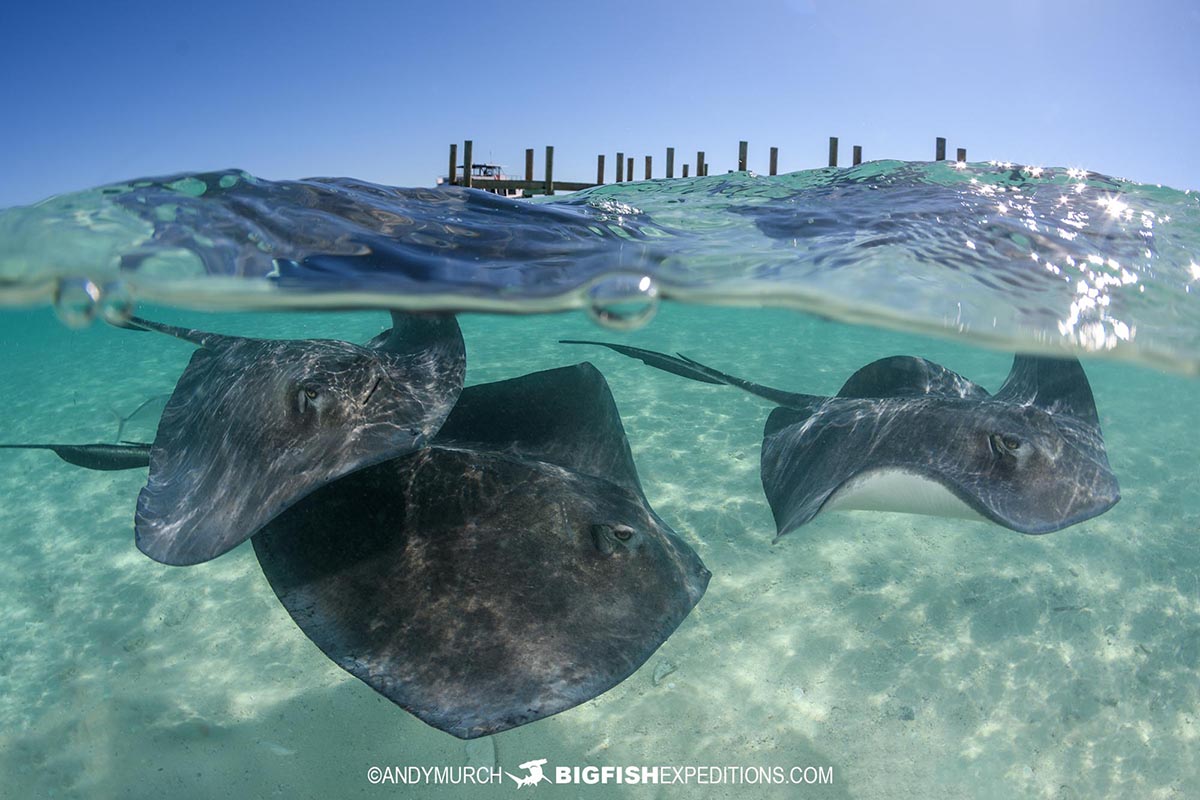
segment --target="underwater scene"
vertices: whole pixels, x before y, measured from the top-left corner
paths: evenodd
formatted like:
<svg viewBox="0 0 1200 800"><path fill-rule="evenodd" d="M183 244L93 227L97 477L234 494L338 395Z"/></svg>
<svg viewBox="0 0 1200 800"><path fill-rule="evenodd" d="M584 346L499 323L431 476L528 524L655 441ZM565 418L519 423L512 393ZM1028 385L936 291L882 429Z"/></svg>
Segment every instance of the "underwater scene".
<svg viewBox="0 0 1200 800"><path fill-rule="evenodd" d="M1195 194L1072 170L989 163L874 162L767 178L748 173L619 184L529 202L463 189L398 189L338 178L272 183L235 170L134 180L0 212L0 566L0 797L712 797L1179 798L1200 795L1200 556L1197 552L1200 372L1200 205Z"/></svg>

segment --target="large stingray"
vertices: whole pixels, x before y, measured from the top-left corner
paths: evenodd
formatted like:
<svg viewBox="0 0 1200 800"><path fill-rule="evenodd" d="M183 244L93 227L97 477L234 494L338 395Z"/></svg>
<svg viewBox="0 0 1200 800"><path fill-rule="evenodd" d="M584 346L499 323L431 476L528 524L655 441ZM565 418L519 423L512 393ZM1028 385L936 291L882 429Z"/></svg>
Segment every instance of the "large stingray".
<svg viewBox="0 0 1200 800"><path fill-rule="evenodd" d="M1109 465L1090 386L1078 360L1016 355L1008 378L995 395L962 376L925 359L899 355L874 362L855 372L834 398L786 392L736 378L689 359L628 346L570 340L565 343L599 344L665 371L704 382L733 385L779 404L766 421L761 459L761 479L780 537L807 523L822 511L860 509L893 511L983 519L1023 533L1038 534L1055 531L1103 513L1119 500L1119 487Z"/></svg>
<svg viewBox="0 0 1200 800"><path fill-rule="evenodd" d="M456 320L451 315L412 315L393 312L393 327L364 346L336 340L268 340L219 335L135 319L132 325L166 333L199 345L164 409L150 455L149 481L138 497L135 524L137 546L148 556L163 563L185 565L207 561L236 546L301 497L349 472L421 448L436 434L462 389L465 366L464 344Z"/></svg>
<svg viewBox="0 0 1200 800"><path fill-rule="evenodd" d="M710 575L696 554L647 506L622 426L604 378L588 363L466 389L431 447L351 474L312 493L271 522L252 539L260 563L278 597L301 629L334 662L428 724L464 739L491 734L555 714L597 696L630 675L668 637L702 596Z"/></svg>

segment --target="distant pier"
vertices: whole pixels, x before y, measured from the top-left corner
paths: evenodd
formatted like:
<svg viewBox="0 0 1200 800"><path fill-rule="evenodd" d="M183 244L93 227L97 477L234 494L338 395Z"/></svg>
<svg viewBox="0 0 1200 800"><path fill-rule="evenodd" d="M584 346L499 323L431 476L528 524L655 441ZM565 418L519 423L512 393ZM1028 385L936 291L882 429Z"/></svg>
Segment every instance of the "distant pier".
<svg viewBox="0 0 1200 800"><path fill-rule="evenodd" d="M529 148L525 150L524 179L518 179L501 173L496 165L475 162L473 158L473 140L464 140L460 165L458 144L450 144L447 176L438 180L439 185L454 185L482 189L509 196L553 195L558 191L571 192L605 184L606 154L598 154L595 181L557 181L554 177L554 146L545 147L543 176L539 179L534 177L535 149ZM616 151L613 170L615 182L634 181L635 157ZM668 146L665 153L665 178L675 178L676 149ZM743 140L738 143L737 170L748 170L749 143ZM703 151L696 151L694 176L708 176L710 166ZM768 175L778 175L779 148L772 145L769 149ZM829 137L828 166L838 167L838 137ZM946 139L938 136L935 140L934 161L946 161ZM653 179L653 160L651 155L644 155L644 180ZM852 145L852 165L860 165L863 159L862 146ZM966 163L966 148L957 148L956 161ZM689 163L681 163L681 177L689 177Z"/></svg>

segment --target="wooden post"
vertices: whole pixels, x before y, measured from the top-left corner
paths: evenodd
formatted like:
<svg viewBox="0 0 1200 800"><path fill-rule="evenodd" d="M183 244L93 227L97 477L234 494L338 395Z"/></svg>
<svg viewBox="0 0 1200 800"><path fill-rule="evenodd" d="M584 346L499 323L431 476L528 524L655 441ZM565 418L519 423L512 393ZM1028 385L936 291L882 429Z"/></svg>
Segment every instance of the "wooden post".
<svg viewBox="0 0 1200 800"><path fill-rule="evenodd" d="M666 150L666 178L674 178L674 162L675 152L673 147L668 147Z"/></svg>
<svg viewBox="0 0 1200 800"><path fill-rule="evenodd" d="M965 148L957 148L956 161L960 163L965 163L967 159L967 152Z"/></svg>
<svg viewBox="0 0 1200 800"><path fill-rule="evenodd" d="M645 159L645 179L650 180L652 176L652 156L646 154Z"/></svg>
<svg viewBox="0 0 1200 800"><path fill-rule="evenodd" d="M828 167L836 167L838 163L838 137L829 137Z"/></svg>
<svg viewBox="0 0 1200 800"><path fill-rule="evenodd" d="M553 172L553 162L554 150L553 146L546 146L545 151L545 195L554 195Z"/></svg>
<svg viewBox="0 0 1200 800"><path fill-rule="evenodd" d="M859 145L853 145L853 156L852 163L856 166L862 164L862 147Z"/></svg>
<svg viewBox="0 0 1200 800"><path fill-rule="evenodd" d="M623 174L625 160L623 153L619 152L616 155L616 182L619 183L624 181Z"/></svg>
<svg viewBox="0 0 1200 800"><path fill-rule="evenodd" d="M701 177L705 175L704 152L702 151L697 151L696 168L696 177Z"/></svg>
<svg viewBox="0 0 1200 800"><path fill-rule="evenodd" d="M777 175L778 159L778 147L771 147L770 152L769 175Z"/></svg>
<svg viewBox="0 0 1200 800"><path fill-rule="evenodd" d="M942 161L946 159L946 139L943 137L937 137L935 147L935 161Z"/></svg>
<svg viewBox="0 0 1200 800"><path fill-rule="evenodd" d="M534 159L534 149L528 147L525 151L525 180L531 182L533 181Z"/></svg>
<svg viewBox="0 0 1200 800"><path fill-rule="evenodd" d="M686 163L682 165L682 178L689 178L689 165Z"/></svg>
<svg viewBox="0 0 1200 800"><path fill-rule="evenodd" d="M597 162L597 184L601 186L604 182L605 154L599 154Z"/></svg>
<svg viewBox="0 0 1200 800"><path fill-rule="evenodd" d="M465 140L463 149L464 161L464 168L463 185L469 188L472 186L472 168L471 170L473 144L472 140Z"/></svg>
<svg viewBox="0 0 1200 800"><path fill-rule="evenodd" d="M747 171L748 155L748 141L739 141L738 162L738 171Z"/></svg>
<svg viewBox="0 0 1200 800"><path fill-rule="evenodd" d="M632 156L627 158L626 172L629 181L634 181L634 171L633 167L634 159Z"/></svg>
<svg viewBox="0 0 1200 800"><path fill-rule="evenodd" d="M451 143L449 151L449 165L447 181L449 185L455 185L457 180L457 144Z"/></svg>

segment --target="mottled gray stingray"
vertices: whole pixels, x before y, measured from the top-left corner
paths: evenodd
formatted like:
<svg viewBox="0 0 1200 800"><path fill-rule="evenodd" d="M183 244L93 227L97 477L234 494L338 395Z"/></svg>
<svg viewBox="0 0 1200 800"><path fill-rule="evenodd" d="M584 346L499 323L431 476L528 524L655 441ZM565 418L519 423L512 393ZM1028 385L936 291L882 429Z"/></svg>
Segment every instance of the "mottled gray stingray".
<svg viewBox="0 0 1200 800"><path fill-rule="evenodd" d="M710 575L694 551L657 516L645 500L616 408L602 375L587 363L466 389L431 447L343 477L293 505L252 539L260 563L278 597L304 633L334 662L425 722L463 739L491 734L549 716L594 698L631 674L663 643L703 595Z"/></svg>
<svg viewBox="0 0 1200 800"><path fill-rule="evenodd" d="M393 312L393 327L363 346L337 340L273 340L233 337L174 327L135 318L132 326L163 332L198 345L162 414L151 452L148 482L138 497L135 524L137 546L150 557L166 564L189 565L212 559L246 540L281 511L310 492L354 470L419 449L435 435L462 390L466 355L460 329L452 315L412 315Z"/></svg>
<svg viewBox="0 0 1200 800"><path fill-rule="evenodd" d="M896 356L873 362L852 375L835 398L789 393L733 377L684 357L607 343L568 341L605 346L660 369L705 382L733 385L779 404L766 421L761 459L762 484L781 536L809 522L821 511L858 509L911 512L987 520L1022 533L1049 533L1102 514L1120 500L1118 483L1109 466L1091 388L1078 360L1017 355L1005 383L995 395L952 371L919 357Z"/></svg>

